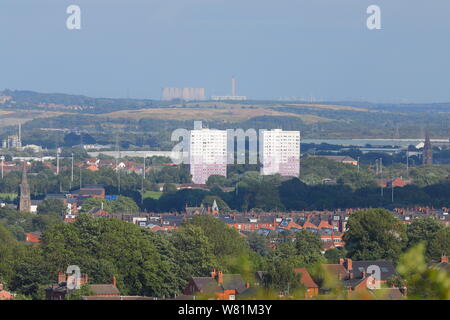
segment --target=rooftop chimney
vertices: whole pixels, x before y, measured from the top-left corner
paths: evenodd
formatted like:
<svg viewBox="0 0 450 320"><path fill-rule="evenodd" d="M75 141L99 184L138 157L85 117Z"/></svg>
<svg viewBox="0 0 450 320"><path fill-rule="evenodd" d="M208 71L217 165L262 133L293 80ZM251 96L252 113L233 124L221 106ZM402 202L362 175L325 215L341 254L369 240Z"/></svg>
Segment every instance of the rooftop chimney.
<svg viewBox="0 0 450 320"><path fill-rule="evenodd" d="M116 287L117 287L116 284L116 278L117 277L113 276L112 281L113 286Z"/></svg>
<svg viewBox="0 0 450 320"><path fill-rule="evenodd" d="M213 269L211 273L211 277L215 279L217 275L216 269Z"/></svg>
<svg viewBox="0 0 450 320"><path fill-rule="evenodd" d="M83 274L81 277L80 281L80 285L84 285L88 283L88 276L87 274Z"/></svg>
<svg viewBox="0 0 450 320"><path fill-rule="evenodd" d="M223 272L221 271L218 272L218 276L217 280L218 284L223 284Z"/></svg>
<svg viewBox="0 0 450 320"><path fill-rule="evenodd" d="M232 96L236 96L237 95L236 90L236 79L233 77L231 81L231 94Z"/></svg>
<svg viewBox="0 0 450 320"><path fill-rule="evenodd" d="M351 271L353 269L352 266L352 260L349 258L348 257L345 261L345 266L347 271Z"/></svg>
<svg viewBox="0 0 450 320"><path fill-rule="evenodd" d="M66 282L66 275L62 272L58 272L58 283L65 282Z"/></svg>

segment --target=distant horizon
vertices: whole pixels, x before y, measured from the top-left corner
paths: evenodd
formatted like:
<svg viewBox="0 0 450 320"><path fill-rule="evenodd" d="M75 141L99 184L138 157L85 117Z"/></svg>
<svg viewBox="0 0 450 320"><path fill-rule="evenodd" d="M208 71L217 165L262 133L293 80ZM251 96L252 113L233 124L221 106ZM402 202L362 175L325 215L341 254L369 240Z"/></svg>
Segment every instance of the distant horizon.
<svg viewBox="0 0 450 320"><path fill-rule="evenodd" d="M307 104L318 104L325 103L323 104L342 103L359 103L389 105L389 104L398 105L412 105L435 104L450 104L450 100L438 101L429 101L417 102L411 101L407 102L381 101L359 100L313 100L315 101L308 100L294 99L292 100L277 98L258 99L250 97L246 100L242 101L236 101L224 100L222 101L212 100L209 94L205 100L179 100L175 99L170 101L165 101L160 98L142 97L144 98L136 97L125 97L119 96L115 97L107 96L95 96L78 93L74 93L51 91L40 91L29 89L20 89L2 88L0 94L6 91L19 92L27 92L41 94L58 94L72 96L81 96L94 99L130 100L143 100L164 102L166 103L182 101L187 103L198 102L229 102L238 104L255 101L258 102L264 101L271 102L301 102Z"/></svg>

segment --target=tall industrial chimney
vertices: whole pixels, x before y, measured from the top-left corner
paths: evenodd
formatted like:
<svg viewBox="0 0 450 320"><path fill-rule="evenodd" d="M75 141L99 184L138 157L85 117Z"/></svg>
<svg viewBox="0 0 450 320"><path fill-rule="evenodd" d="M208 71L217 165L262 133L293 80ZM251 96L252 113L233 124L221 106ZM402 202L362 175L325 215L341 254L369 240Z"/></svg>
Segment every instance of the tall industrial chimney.
<svg viewBox="0 0 450 320"><path fill-rule="evenodd" d="M231 96L234 96L232 97L236 96L236 80L233 76L232 78L231 83Z"/></svg>

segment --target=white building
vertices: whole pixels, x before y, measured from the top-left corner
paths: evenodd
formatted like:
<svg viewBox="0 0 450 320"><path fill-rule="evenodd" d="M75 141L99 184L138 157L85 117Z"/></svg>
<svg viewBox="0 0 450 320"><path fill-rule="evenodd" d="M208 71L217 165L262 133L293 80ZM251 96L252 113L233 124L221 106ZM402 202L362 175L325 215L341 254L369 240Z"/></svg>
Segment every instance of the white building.
<svg viewBox="0 0 450 320"><path fill-rule="evenodd" d="M216 130L203 128L190 131L189 152L190 173L191 173L193 182L197 184L205 184L210 175L219 175L226 176L227 172L227 132L224 130Z"/></svg>
<svg viewBox="0 0 450 320"><path fill-rule="evenodd" d="M246 101L247 99L247 97L245 96L213 96L210 98L214 101Z"/></svg>
<svg viewBox="0 0 450 320"><path fill-rule="evenodd" d="M37 145L31 144L30 145L26 145L21 148L22 150L26 150L27 149L31 150L36 153L42 152L43 151L42 147Z"/></svg>
<svg viewBox="0 0 450 320"><path fill-rule="evenodd" d="M163 88L162 96L162 100L166 101L170 101L176 99L178 99L186 101L205 100L206 99L205 88L173 88L165 87L167 88Z"/></svg>
<svg viewBox="0 0 450 320"><path fill-rule="evenodd" d="M284 131L280 129L275 129L273 130L262 130L260 138L260 146L261 174L266 175L280 174L282 176L295 177L299 177L300 169L300 131Z"/></svg>

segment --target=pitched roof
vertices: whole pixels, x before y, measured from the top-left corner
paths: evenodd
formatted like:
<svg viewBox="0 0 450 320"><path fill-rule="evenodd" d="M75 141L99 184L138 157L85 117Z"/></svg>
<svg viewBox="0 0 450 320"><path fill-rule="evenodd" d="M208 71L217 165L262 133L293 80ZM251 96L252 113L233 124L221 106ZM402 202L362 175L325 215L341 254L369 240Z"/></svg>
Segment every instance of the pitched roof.
<svg viewBox="0 0 450 320"><path fill-rule="evenodd" d="M199 290L203 293L214 293L219 292L225 290L236 290L239 295L248 289L245 283L240 274L223 274L223 283L221 284L218 283L217 279L210 277L192 277L192 280L197 288Z"/></svg>
<svg viewBox="0 0 450 320"><path fill-rule="evenodd" d="M369 266L377 266L380 268L381 276L381 281L385 281L394 276L397 274L394 266L391 262L382 260L371 260L369 261L353 261L352 263L353 273L360 273L364 272L367 273L367 270Z"/></svg>
<svg viewBox="0 0 450 320"><path fill-rule="evenodd" d="M349 288L353 288L355 287L362 282L367 281L367 277L361 278L363 277L358 277L356 278L350 278L342 280L342 284L346 287Z"/></svg>
<svg viewBox="0 0 450 320"><path fill-rule="evenodd" d="M224 274L223 277L223 281L222 288L225 290L235 290L238 292L236 293L241 293L245 291L247 289L245 283L240 274Z"/></svg>
<svg viewBox="0 0 450 320"><path fill-rule="evenodd" d="M337 277L340 275L343 280L347 275L348 277L348 273L344 266L339 264L324 264L323 266L325 267L327 271L331 273Z"/></svg>
<svg viewBox="0 0 450 320"><path fill-rule="evenodd" d="M328 221L324 220L321 220L319 224L318 223L318 228L321 229L323 228L328 229L335 229L335 227L329 224Z"/></svg>
<svg viewBox="0 0 450 320"><path fill-rule="evenodd" d="M93 293L93 295L120 295L118 288L111 284L91 284L90 287Z"/></svg>
<svg viewBox="0 0 450 320"><path fill-rule="evenodd" d="M307 229L305 228L317 229L317 226L312 223L308 220L303 223L303 228Z"/></svg>
<svg viewBox="0 0 450 320"><path fill-rule="evenodd" d="M325 251L332 250L330 249L336 248L336 246L334 242L335 241L322 241L322 249Z"/></svg>
<svg viewBox="0 0 450 320"><path fill-rule="evenodd" d="M300 282L307 288L318 288L318 286L314 281L310 275L306 268L295 268L294 271L297 274L301 274L301 277Z"/></svg>
<svg viewBox="0 0 450 320"><path fill-rule="evenodd" d="M203 293L213 293L217 292L219 288L217 282L214 278L210 277L192 277L192 280L197 288L197 289Z"/></svg>

